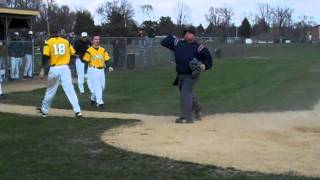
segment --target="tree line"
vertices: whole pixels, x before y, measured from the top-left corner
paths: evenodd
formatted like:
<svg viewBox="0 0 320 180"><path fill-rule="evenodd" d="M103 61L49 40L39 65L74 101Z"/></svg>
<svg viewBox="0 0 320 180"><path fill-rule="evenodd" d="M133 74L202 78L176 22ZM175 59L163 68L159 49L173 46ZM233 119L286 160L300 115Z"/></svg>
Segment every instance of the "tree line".
<svg viewBox="0 0 320 180"><path fill-rule="evenodd" d="M264 3L257 4L257 14L251 14L244 18L240 26L236 27L234 21L235 10L230 7L209 7L205 17L208 25L205 27L201 24L195 26L190 23L191 21L190 7L180 0L175 6L175 20L168 16L163 16L155 20L153 6L149 4L142 5L139 9L134 9L130 3L126 0L112 0L101 3L95 12L101 20L101 25L95 25L93 16L88 10L82 9L71 10L67 5L59 6L55 0L6 0L1 2L0 6L12 8L33 9L39 10L40 14L34 21L34 26L35 31L50 32L50 27L55 26L68 32L74 31L77 34L84 31L91 33L98 31L107 36L152 36L171 34L178 34L186 27L194 29L199 36L222 37L235 37L235 36L247 38L252 37L263 37L267 36L291 39L298 41L305 41L308 33L312 27L316 24L313 20L313 17L301 16L296 22L293 17L294 13L294 9L287 7L274 6ZM145 19L140 26L134 18L135 11L141 11L145 15Z"/></svg>

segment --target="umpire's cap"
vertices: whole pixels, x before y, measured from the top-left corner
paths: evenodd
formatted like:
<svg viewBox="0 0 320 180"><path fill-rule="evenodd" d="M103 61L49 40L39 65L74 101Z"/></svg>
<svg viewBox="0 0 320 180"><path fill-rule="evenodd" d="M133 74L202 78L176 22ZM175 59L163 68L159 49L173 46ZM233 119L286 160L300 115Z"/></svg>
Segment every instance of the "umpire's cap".
<svg viewBox="0 0 320 180"><path fill-rule="evenodd" d="M190 28L186 28L183 32L184 36L187 32L191 33L196 36L196 30L192 27L188 27Z"/></svg>

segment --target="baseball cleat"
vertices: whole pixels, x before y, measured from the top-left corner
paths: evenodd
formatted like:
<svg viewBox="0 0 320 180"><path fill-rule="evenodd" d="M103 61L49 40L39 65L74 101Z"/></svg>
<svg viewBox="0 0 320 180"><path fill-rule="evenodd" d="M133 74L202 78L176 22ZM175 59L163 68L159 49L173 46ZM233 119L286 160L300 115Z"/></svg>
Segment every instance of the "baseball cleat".
<svg viewBox="0 0 320 180"><path fill-rule="evenodd" d="M90 105L93 106L97 103L96 102L92 100L90 100Z"/></svg>
<svg viewBox="0 0 320 180"><path fill-rule="evenodd" d="M202 120L202 108L198 108L200 109L195 110L194 115L196 121L198 121Z"/></svg>
<svg viewBox="0 0 320 180"><path fill-rule="evenodd" d="M192 120L186 120L185 123L188 124L193 124L195 122Z"/></svg>
<svg viewBox="0 0 320 180"><path fill-rule="evenodd" d="M75 117L81 118L82 117L82 113L81 112L77 112L76 114L75 112Z"/></svg>
<svg viewBox="0 0 320 180"><path fill-rule="evenodd" d="M176 119L176 123L179 124L191 124L195 122L192 120L188 120L184 118L180 117Z"/></svg>
<svg viewBox="0 0 320 180"><path fill-rule="evenodd" d="M38 107L35 109L39 112L37 113L40 113L42 117L47 117L48 114L43 112L41 108L42 107Z"/></svg>
<svg viewBox="0 0 320 180"><path fill-rule="evenodd" d="M105 105L102 104L98 105L98 108L100 112L106 111L105 110L104 106Z"/></svg>
<svg viewBox="0 0 320 180"><path fill-rule="evenodd" d="M183 124L185 120L184 118L180 117L178 118L177 118L175 122L178 124Z"/></svg>
<svg viewBox="0 0 320 180"><path fill-rule="evenodd" d="M6 98L5 94L0 94L0 101L2 99L6 99Z"/></svg>

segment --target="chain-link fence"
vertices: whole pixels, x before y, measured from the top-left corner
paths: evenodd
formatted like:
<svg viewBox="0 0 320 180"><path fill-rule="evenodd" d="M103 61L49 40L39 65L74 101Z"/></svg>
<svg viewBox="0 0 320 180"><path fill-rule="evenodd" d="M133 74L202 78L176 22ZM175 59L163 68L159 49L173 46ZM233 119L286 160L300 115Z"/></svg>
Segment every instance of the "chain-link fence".
<svg viewBox="0 0 320 180"><path fill-rule="evenodd" d="M113 65L116 70L131 69L171 64L174 59L173 53L159 44L164 37L153 38L143 37L127 38L129 37L102 37L101 46L103 46L111 56L113 63ZM29 74L24 73L28 66L28 58L32 60L32 75L38 74L41 66L42 53L41 52L43 42L35 41L39 43L34 43L34 41L7 41L9 42L2 41L3 45L0 51L0 68L5 70L7 79L21 79L25 76L29 76ZM198 42L205 44L214 56L218 58L233 58L267 56L269 55L270 50L275 48L282 49L281 47L285 46L289 47L295 45L289 44L277 44L272 41L264 41L252 39L251 40L239 38L218 38L207 37L203 38L198 38ZM72 59L70 65L74 75L76 74L73 61ZM17 58L13 56L18 56L13 54L12 54L14 48L20 56ZM307 46L304 44L299 44L299 46ZM31 52L31 57L27 54Z"/></svg>
<svg viewBox="0 0 320 180"><path fill-rule="evenodd" d="M168 63L171 58L172 60L172 54L170 54L168 50L164 48L160 45L162 38L119 38L115 37L111 38L106 38L102 38L102 46L108 51L112 58L114 67L121 69L132 69L136 67L144 67L151 66Z"/></svg>

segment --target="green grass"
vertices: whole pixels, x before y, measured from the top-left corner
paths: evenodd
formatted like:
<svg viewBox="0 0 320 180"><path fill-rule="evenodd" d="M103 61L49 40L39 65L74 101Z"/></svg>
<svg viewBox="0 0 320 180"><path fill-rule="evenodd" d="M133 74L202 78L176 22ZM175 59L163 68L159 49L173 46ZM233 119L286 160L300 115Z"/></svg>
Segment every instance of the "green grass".
<svg viewBox="0 0 320 180"><path fill-rule="evenodd" d="M133 125L138 121L134 121L111 119L95 119L91 118L83 119L50 117L44 118L0 113L0 179L89 179L195 179L291 179L308 179L303 177L297 177L289 174L285 175L279 175L265 174L253 172L242 172L231 168L225 169L213 166L207 166L196 164L174 161L169 159L161 158L129 152L112 147L104 143L100 140L100 136L104 131L120 125Z"/></svg>
<svg viewBox="0 0 320 180"><path fill-rule="evenodd" d="M320 56L319 45L286 45L282 46L276 45L265 45L266 52L262 53L263 46L252 47L252 50L256 50L262 57L248 58L231 58L216 60L214 64L214 69L204 73L196 87L196 93L200 100L204 106L206 114L222 113L229 112L249 112L272 111L297 110L304 110L311 109L318 101L320 97ZM175 74L173 65L164 65L164 66L145 68L132 71L124 71L116 72L108 76L108 87L104 97L107 111L117 112L140 113L162 115L164 114L173 115L177 114L179 110L179 94L177 88L171 86ZM8 99L2 102L9 103L31 105L39 105L44 94L44 89L30 92L17 93L9 94ZM64 94L60 88L52 107L65 108L71 108ZM82 109L94 110L96 109L90 106L88 100L89 94L79 97Z"/></svg>

